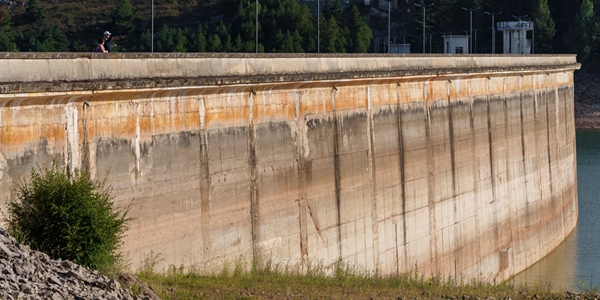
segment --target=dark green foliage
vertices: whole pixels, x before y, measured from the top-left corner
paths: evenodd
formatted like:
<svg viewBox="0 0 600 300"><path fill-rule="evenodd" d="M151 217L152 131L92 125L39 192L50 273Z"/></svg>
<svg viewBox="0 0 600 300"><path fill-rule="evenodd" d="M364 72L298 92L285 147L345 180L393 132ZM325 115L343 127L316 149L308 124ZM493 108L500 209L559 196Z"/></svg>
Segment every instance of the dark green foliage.
<svg viewBox="0 0 600 300"><path fill-rule="evenodd" d="M0 52L12 52L19 51L14 41L15 34L10 17L9 12L1 8L0 13Z"/></svg>
<svg viewBox="0 0 600 300"><path fill-rule="evenodd" d="M88 174L76 171L72 175L66 170L62 170L54 165L50 168L31 170L30 179L19 184L8 204L8 217L7 221L9 232L21 242L27 244L33 249L44 252L54 258L65 259L98 270L103 270L115 264L119 258L118 247L120 246L123 233L126 229L127 216L127 210L119 210L114 207L110 189L103 186L100 182L90 179Z"/></svg>
<svg viewBox="0 0 600 300"><path fill-rule="evenodd" d="M41 27L38 31L29 35L28 46L28 50L35 52L63 52L68 51L69 47L69 43L66 37L60 30L58 23L53 26L46 24Z"/></svg>
<svg viewBox="0 0 600 300"><path fill-rule="evenodd" d="M535 53L576 53L586 69L600 67L600 63L594 62L600 50L596 43L598 17L582 14L582 0L406 0L397 2L397 8L392 5L391 22L391 38L397 42L411 43L413 52L422 53L422 9L415 7L414 3L435 5L426 9L425 19L426 33L432 35L432 52L441 52L443 48L441 35L445 33L466 34L469 27L469 12L461 8L480 8L472 13L474 33L473 46L478 53L491 53L492 35L496 36L497 51L502 48L501 32L491 30L491 17L483 12L503 12L495 17L496 22L516 20L513 15L535 22ZM165 52L182 51L255 52L256 8L258 4L258 52L317 52L317 14L315 1L281 0L224 0L220 1L199 1L195 4L172 1L156 1L154 50ZM50 6L46 1L28 0L27 7L9 7L14 24L10 23L11 16L0 13L0 51L88 51L94 47L101 27L110 29L117 35L129 35L124 41L119 41L120 51L150 51L151 45L149 3L144 1L120 0L99 4L84 0L64 6ZM365 52L375 47L371 46L374 35L379 41L387 38L388 18L372 13L370 8L362 5L363 1L321 0L320 37L320 52ZM101 13L86 14L84 18L75 14L77 10L67 10L73 6L81 7L83 1L95 13L102 6ZM426 53L430 48L429 35L426 39ZM600 1L594 0L590 4L596 4Z"/></svg>
<svg viewBox="0 0 600 300"><path fill-rule="evenodd" d="M138 41L137 46L134 46L134 51L143 52L149 52L151 49L151 45L152 37L150 29L148 29L142 33Z"/></svg>
<svg viewBox="0 0 600 300"><path fill-rule="evenodd" d="M555 24L551 16L548 4L548 0L538 0L538 4L534 11L535 40L536 44L535 47L535 51L541 53L553 53L553 46L552 44L554 35L556 34Z"/></svg>
<svg viewBox="0 0 600 300"><path fill-rule="evenodd" d="M594 6L591 0L583 0L579 12L575 17L568 31L564 36L565 41L569 50L578 55L578 60L582 62L582 68L587 69L597 69L600 65L600 59L598 56L600 49L600 21L594 12Z"/></svg>
<svg viewBox="0 0 600 300"><path fill-rule="evenodd" d="M203 26L199 25L194 33L192 34L191 39L192 46L191 50L195 52L205 52L207 49L207 45L206 32Z"/></svg>
<svg viewBox="0 0 600 300"><path fill-rule="evenodd" d="M45 18L46 16L46 12L45 8L40 6L38 0L29 0L27 4L27 9L26 9L28 17L32 22L36 22Z"/></svg>
<svg viewBox="0 0 600 300"><path fill-rule="evenodd" d="M116 34L121 35L126 35L132 32L135 27L133 22L134 20L134 15L132 7L129 0L120 0L114 12L112 17L115 28Z"/></svg>
<svg viewBox="0 0 600 300"><path fill-rule="evenodd" d="M364 22L363 18L359 11L357 6L353 5L349 11L349 16L347 21L348 27L350 34L350 43L349 52L360 53L364 53L368 51L373 36L371 30L368 25Z"/></svg>

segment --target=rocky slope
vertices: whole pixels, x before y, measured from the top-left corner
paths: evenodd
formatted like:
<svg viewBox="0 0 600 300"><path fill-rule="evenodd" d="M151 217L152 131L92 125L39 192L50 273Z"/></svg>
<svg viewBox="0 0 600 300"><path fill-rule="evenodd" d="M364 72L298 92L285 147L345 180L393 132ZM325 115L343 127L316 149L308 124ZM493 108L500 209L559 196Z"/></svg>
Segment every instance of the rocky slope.
<svg viewBox="0 0 600 300"><path fill-rule="evenodd" d="M31 250L27 247L16 242L4 229L0 228L0 299L50 299L54 300L83 299L155 299L150 296L135 297L129 290L122 287L118 281L99 274L97 271L82 267L69 261L57 260L52 259L47 255L41 252Z"/></svg>
<svg viewBox="0 0 600 300"><path fill-rule="evenodd" d="M577 71L574 76L575 82L574 89L575 111L575 124L577 129L600 129L600 74L585 73L582 71Z"/></svg>

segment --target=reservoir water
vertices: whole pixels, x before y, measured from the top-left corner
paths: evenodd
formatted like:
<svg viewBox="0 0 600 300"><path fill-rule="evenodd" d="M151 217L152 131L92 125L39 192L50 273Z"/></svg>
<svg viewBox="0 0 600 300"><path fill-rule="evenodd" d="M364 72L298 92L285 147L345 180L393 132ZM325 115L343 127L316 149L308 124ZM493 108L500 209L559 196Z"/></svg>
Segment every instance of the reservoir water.
<svg viewBox="0 0 600 300"><path fill-rule="evenodd" d="M577 141L577 173L579 212L578 225L572 234L551 254L523 272L515 276L512 281L516 283L549 285L554 289L564 288L574 290L587 290L594 287L600 286L600 146L600 130L596 131L586 130L588 131L577 131L576 137Z"/></svg>

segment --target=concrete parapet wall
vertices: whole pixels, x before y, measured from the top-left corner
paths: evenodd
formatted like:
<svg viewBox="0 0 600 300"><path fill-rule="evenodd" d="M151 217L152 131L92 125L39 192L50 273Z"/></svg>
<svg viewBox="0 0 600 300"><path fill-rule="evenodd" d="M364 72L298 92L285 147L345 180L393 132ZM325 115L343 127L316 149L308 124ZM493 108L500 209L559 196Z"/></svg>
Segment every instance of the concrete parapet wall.
<svg viewBox="0 0 600 300"><path fill-rule="evenodd" d="M151 252L160 253L164 264L191 266L207 271L219 269L227 262L269 259L303 266L318 262L330 267L341 261L388 274L408 272L417 267L419 272L489 280L504 280L536 262L555 248L577 225L577 200L572 71L578 67L573 56L417 56L214 55L110 55L66 54L62 57L10 56L0 60L0 66L10 66L11 75L0 74L0 196L6 200L15 182L26 175L31 166L58 161L73 168L82 168L113 187L118 205L131 205L132 222L123 245L135 268ZM230 79L211 83L216 78Z"/></svg>

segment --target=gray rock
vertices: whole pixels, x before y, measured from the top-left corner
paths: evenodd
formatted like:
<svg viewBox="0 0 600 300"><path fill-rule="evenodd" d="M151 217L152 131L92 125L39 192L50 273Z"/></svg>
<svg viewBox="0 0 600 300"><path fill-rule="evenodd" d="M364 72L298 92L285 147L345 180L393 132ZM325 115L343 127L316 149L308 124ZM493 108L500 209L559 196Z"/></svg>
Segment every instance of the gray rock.
<svg viewBox="0 0 600 300"><path fill-rule="evenodd" d="M73 263L67 260L61 262L61 266L66 269L69 270L73 269L74 265Z"/></svg>
<svg viewBox="0 0 600 300"><path fill-rule="evenodd" d="M0 256L1 258L10 259L10 257L14 255L13 252L8 249L9 248L3 245L5 244L1 243L0 244Z"/></svg>
<svg viewBox="0 0 600 300"><path fill-rule="evenodd" d="M18 244L4 229L0 228L0 299L43 299L60 300L83 299L93 299L138 300L130 291L124 289L118 281L104 276L97 271L84 268L70 261L54 260L44 253L33 251L27 246Z"/></svg>
<svg viewBox="0 0 600 300"><path fill-rule="evenodd" d="M23 292L25 294L33 294L34 292L34 291L33 287L27 284L25 284L21 286L21 292Z"/></svg>

